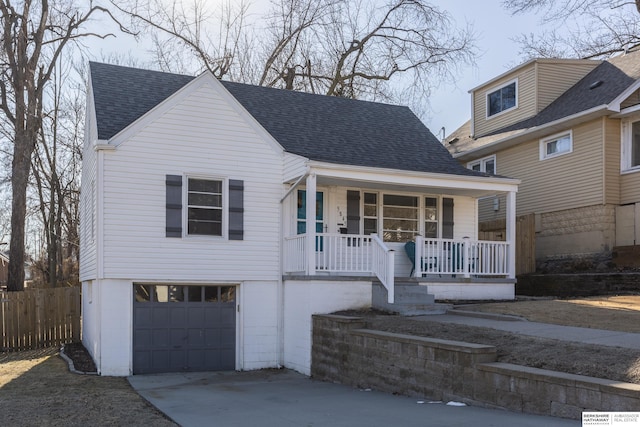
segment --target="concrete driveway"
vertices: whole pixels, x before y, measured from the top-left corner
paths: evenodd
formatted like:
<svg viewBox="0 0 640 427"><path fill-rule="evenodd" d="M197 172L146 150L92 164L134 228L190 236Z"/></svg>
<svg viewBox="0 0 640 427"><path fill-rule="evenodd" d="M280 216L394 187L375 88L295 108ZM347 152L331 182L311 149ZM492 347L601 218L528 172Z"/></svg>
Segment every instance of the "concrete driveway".
<svg viewBox="0 0 640 427"><path fill-rule="evenodd" d="M322 426L340 427L405 426L472 426L476 427L489 426L580 426L580 421L528 415L499 410L465 406L447 406L447 402L433 403L423 399L397 396L375 391L355 389L347 386L316 381L295 372L287 370L263 370L246 372L221 372L165 374L132 376L127 379L137 392L181 426L187 427L194 426L275 426L279 427Z"/></svg>

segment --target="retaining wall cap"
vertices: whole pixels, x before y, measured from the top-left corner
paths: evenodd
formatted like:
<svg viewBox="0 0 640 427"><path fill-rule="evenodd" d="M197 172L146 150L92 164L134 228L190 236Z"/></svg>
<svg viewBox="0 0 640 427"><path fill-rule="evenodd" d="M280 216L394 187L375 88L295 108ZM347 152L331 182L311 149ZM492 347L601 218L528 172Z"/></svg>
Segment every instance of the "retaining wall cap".
<svg viewBox="0 0 640 427"><path fill-rule="evenodd" d="M437 348L444 349L453 350L466 353L497 353L497 349L493 346L469 343L457 341L415 336L415 335L398 334L389 332L365 329L355 329L350 332L355 335L378 337L382 337L392 341L410 343L417 343Z"/></svg>
<svg viewBox="0 0 640 427"><path fill-rule="evenodd" d="M534 379L540 381L549 383L560 384L603 391L638 398L640 398L640 384L628 383L605 379L542 369L500 362L478 364L476 368L481 371L486 371L512 375L517 377Z"/></svg>

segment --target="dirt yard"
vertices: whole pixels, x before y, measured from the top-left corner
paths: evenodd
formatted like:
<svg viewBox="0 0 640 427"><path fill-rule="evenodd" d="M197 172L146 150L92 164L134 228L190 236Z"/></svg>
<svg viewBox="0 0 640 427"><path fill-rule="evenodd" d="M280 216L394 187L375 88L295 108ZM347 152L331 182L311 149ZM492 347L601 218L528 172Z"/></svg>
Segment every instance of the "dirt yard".
<svg viewBox="0 0 640 427"><path fill-rule="evenodd" d="M130 386L125 378L104 377L74 374L69 372L66 362L58 356L58 349L50 349L10 353L0 353L0 426L114 426L136 425L155 426L172 426L176 425L138 395Z"/></svg>
<svg viewBox="0 0 640 427"><path fill-rule="evenodd" d="M176 426L136 394L125 379L74 374L69 372L66 363L58 355L58 348L14 353L0 353L0 425L23 426L99 426L132 425ZM640 352L622 351L616 348L573 344L559 341L517 336L489 329L414 320L397 316L380 316L368 312L368 319L372 328L440 338L495 345L501 361L622 381L640 383ZM461 309L516 315L535 321L640 333L640 296L626 297L606 297L575 300L532 300L503 303L463 305Z"/></svg>

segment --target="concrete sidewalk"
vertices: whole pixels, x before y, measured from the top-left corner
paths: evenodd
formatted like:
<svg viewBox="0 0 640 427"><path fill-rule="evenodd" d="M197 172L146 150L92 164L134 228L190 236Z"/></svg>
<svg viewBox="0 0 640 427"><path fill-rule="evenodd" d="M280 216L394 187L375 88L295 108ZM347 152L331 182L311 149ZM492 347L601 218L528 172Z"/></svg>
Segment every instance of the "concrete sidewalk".
<svg viewBox="0 0 640 427"><path fill-rule="evenodd" d="M361 390L342 385L316 381L295 372L287 370L263 370L262 371L236 372L181 373L131 376L129 381L136 391L160 410L183 427L202 426L241 427L245 426L286 427L312 426L316 427L435 426L441 427L466 426L508 426L531 427L580 426L580 421L510 412L501 410L467 406L449 406L444 402L433 403L423 399L399 396L368 390Z"/></svg>
<svg viewBox="0 0 640 427"><path fill-rule="evenodd" d="M596 329L575 327L533 322L513 316L505 316L453 309L442 315L413 316L412 319L442 322L489 328L525 335L589 344L618 347L640 350L640 334Z"/></svg>

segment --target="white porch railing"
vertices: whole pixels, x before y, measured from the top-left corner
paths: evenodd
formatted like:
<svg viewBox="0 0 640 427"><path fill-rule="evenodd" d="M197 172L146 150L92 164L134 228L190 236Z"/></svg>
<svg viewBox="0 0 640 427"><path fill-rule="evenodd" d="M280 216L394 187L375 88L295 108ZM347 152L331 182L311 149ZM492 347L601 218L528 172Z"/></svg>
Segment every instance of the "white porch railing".
<svg viewBox="0 0 640 427"><path fill-rule="evenodd" d="M476 276L509 276L509 243L496 241L480 241L468 239L428 239L417 236L416 240L415 267L415 276L420 277L426 274L453 275L461 274L465 277Z"/></svg>
<svg viewBox="0 0 640 427"><path fill-rule="evenodd" d="M284 273L302 272L307 274L321 272L344 274L375 274L387 290L389 302L393 304L394 294L394 251L390 249L375 235L367 235L316 233L315 238L315 249L314 266L308 266L306 234L284 238Z"/></svg>

